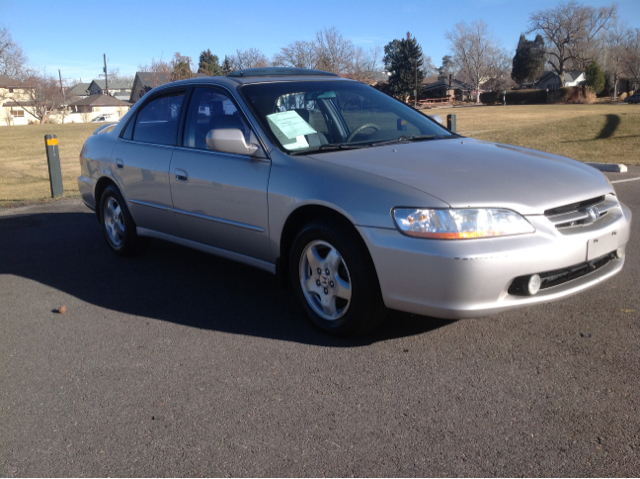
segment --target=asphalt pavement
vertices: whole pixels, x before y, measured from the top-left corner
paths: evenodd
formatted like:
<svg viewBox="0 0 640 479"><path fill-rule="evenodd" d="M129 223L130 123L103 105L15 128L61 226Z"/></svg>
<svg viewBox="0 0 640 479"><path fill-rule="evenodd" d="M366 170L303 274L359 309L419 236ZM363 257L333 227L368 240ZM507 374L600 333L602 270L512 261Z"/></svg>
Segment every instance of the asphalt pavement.
<svg viewBox="0 0 640 479"><path fill-rule="evenodd" d="M0 211L0 477L67 476L636 476L640 475L640 230L640 180L615 182L619 196L636 214L624 270L611 280L569 299L484 318L453 322L393 312L380 332L355 340L336 339L320 333L307 324L289 292L280 290L273 276L266 272L155 240L143 257L122 260L109 251L94 215L78 200L60 200ZM640 177L640 167L631 167L627 174L607 174L614 182ZM64 304L66 314L56 312Z"/></svg>

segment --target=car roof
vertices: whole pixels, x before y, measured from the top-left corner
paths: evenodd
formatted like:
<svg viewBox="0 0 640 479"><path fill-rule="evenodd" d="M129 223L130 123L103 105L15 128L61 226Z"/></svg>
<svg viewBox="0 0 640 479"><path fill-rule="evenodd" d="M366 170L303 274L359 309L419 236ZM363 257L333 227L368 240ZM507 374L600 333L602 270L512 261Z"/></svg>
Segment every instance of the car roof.
<svg viewBox="0 0 640 479"><path fill-rule="evenodd" d="M343 78L333 73L317 70L283 67L271 67L267 68L259 68L239 70L232 73L226 76L215 76L201 77L178 81L162 85L160 87L171 87L184 85L205 84L217 84L230 86L242 84L273 82L316 81L355 81L349 79Z"/></svg>

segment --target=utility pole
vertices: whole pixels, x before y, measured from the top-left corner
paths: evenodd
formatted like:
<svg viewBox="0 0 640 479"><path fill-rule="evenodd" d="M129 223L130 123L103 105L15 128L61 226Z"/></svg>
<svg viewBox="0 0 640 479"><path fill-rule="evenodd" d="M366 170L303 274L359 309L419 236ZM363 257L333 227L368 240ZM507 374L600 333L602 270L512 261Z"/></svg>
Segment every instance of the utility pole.
<svg viewBox="0 0 640 479"><path fill-rule="evenodd" d="M417 63L418 59L416 57L415 62L415 81L414 100L414 108L418 109L417 108L418 88L418 82L417 67Z"/></svg>
<svg viewBox="0 0 640 479"><path fill-rule="evenodd" d="M66 98L65 93L63 87L61 76L61 72L59 68L59 77L60 87L63 99L63 102L66 103Z"/></svg>
<svg viewBox="0 0 640 479"><path fill-rule="evenodd" d="M107 95L109 95L108 80L107 66L106 59L106 54L103 54L104 61L104 65L105 83L105 87Z"/></svg>

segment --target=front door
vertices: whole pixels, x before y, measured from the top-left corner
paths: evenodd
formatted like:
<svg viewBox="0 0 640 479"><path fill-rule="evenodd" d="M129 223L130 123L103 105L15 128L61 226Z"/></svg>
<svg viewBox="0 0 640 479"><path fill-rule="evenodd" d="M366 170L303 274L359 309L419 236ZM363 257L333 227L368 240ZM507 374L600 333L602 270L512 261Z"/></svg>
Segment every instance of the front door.
<svg viewBox="0 0 640 479"><path fill-rule="evenodd" d="M173 209L181 235L187 239L267 261L269 260L267 188L271 164L269 159L257 159L242 155L213 151L207 146L206 137L210 130L236 128L243 132L247 143L257 143L256 137L242 114L225 90L208 87L200 87L194 89L188 108L185 124L183 146L175 149L172 157L169 176L173 201Z"/></svg>

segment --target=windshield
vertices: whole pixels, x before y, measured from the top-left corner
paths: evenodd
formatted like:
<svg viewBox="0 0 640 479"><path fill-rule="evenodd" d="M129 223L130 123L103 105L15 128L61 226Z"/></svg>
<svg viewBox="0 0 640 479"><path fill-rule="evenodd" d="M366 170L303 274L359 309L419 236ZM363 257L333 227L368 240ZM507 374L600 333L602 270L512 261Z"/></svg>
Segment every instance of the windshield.
<svg viewBox="0 0 640 479"><path fill-rule="evenodd" d="M374 146L392 142L417 141L455 137L449 131L420 113L369 86L357 82L343 81L294 81L243 85L240 91L264 129L282 150L292 153L302 153Z"/></svg>

